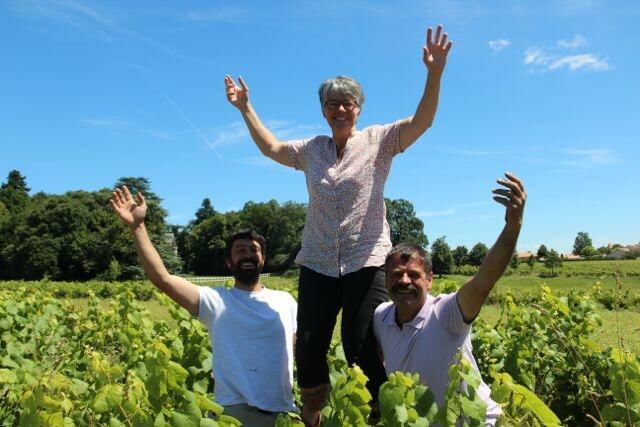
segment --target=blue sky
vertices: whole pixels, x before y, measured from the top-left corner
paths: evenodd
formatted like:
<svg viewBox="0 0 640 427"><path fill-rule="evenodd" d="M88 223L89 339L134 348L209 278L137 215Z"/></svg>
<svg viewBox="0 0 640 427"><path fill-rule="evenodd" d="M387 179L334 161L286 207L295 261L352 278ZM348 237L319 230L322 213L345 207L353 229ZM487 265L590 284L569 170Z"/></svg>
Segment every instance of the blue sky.
<svg viewBox="0 0 640 427"><path fill-rule="evenodd" d="M640 242L640 143L640 61L637 51L640 40L640 4L633 1L397 1L165 2L51 1L1 1L0 6L0 142L0 180L15 168L24 174L33 192L61 193L77 189L94 190L109 187L121 176L145 176L163 199L171 223L186 224L207 196L218 211L239 210L246 201L308 201L303 174L263 158L249 137L237 111L225 99L223 75L243 76L250 87L253 106L278 137L284 140L330 132L320 112L316 92L321 80L343 73L359 80L367 96L358 127L394 121L412 114L423 91L426 73L420 54L427 26L442 23L454 44L443 79L440 107L433 128L394 162L385 196L411 200L423 222L430 241L445 234L450 245L492 244L503 224L503 208L490 199L495 180L506 170L513 171L525 181L529 198L518 251L535 250L542 243L563 252L570 251L577 232L588 231L596 247L612 242L627 244Z"/></svg>

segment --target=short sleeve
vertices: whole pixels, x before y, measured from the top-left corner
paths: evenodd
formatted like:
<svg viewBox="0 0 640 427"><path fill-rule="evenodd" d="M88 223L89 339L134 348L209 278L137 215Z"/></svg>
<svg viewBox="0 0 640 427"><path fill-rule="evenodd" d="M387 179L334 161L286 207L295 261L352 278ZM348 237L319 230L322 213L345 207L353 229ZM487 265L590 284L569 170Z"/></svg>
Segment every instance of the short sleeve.
<svg viewBox="0 0 640 427"><path fill-rule="evenodd" d="M449 294L443 294L438 296L434 301L434 313L436 317L445 329L449 332L456 335L464 335L469 333L471 329L471 325L465 322L457 302L457 292Z"/></svg>
<svg viewBox="0 0 640 427"><path fill-rule="evenodd" d="M291 319L293 327L293 329L294 335L297 331L297 303L293 297L289 295L289 297L291 301L290 306L291 304Z"/></svg>
<svg viewBox="0 0 640 427"><path fill-rule="evenodd" d="M211 325L220 312L220 308L223 306L222 298L219 292L218 288L214 288L203 286L199 286L199 291L200 295L199 300L199 310L198 319L205 325Z"/></svg>
<svg viewBox="0 0 640 427"><path fill-rule="evenodd" d="M303 171L307 169L307 148L311 139L303 139L301 140L296 140L288 141L288 151L289 157L295 169Z"/></svg>
<svg viewBox="0 0 640 427"><path fill-rule="evenodd" d="M401 152L399 135L400 129L400 120L390 124L379 126L377 130L378 133L377 138L380 142L380 147L382 152L389 157L393 157Z"/></svg>

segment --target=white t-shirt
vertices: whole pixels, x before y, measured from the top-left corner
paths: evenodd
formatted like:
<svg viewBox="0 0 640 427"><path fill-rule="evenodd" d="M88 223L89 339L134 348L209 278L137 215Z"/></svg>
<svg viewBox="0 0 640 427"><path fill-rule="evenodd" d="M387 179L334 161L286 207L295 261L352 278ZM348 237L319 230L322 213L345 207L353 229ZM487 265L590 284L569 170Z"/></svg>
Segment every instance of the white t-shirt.
<svg viewBox="0 0 640 427"><path fill-rule="evenodd" d="M296 329L297 302L287 292L265 289L251 293L237 288L213 287L200 287L199 312L199 319L207 328L211 338L213 357L214 392L216 402L224 406L244 403L268 411L283 412L296 410L292 395L293 373L293 340Z"/></svg>

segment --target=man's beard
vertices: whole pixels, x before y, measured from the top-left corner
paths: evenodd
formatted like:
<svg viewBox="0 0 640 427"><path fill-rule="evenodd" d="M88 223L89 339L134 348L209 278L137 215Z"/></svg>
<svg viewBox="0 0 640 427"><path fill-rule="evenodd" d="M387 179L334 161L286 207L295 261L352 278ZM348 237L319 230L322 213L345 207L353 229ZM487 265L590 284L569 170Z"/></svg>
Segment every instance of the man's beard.
<svg viewBox="0 0 640 427"><path fill-rule="evenodd" d="M255 259L245 258L232 265L231 271L233 276L237 283L244 285L252 285L258 282L259 278L262 268ZM241 267L243 263L247 262L253 263L254 268L249 269Z"/></svg>

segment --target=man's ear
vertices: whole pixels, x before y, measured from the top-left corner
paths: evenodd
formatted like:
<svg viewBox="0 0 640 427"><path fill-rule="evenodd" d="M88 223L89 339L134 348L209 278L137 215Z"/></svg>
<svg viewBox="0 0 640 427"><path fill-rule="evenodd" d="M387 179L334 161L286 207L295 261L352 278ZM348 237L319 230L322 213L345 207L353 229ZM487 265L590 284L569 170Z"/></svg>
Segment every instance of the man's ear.
<svg viewBox="0 0 640 427"><path fill-rule="evenodd" d="M224 263L227 269L231 270L231 260L228 258L226 258Z"/></svg>
<svg viewBox="0 0 640 427"><path fill-rule="evenodd" d="M426 275L428 285L428 290L430 291L432 287L433 283L433 271L429 271Z"/></svg>

